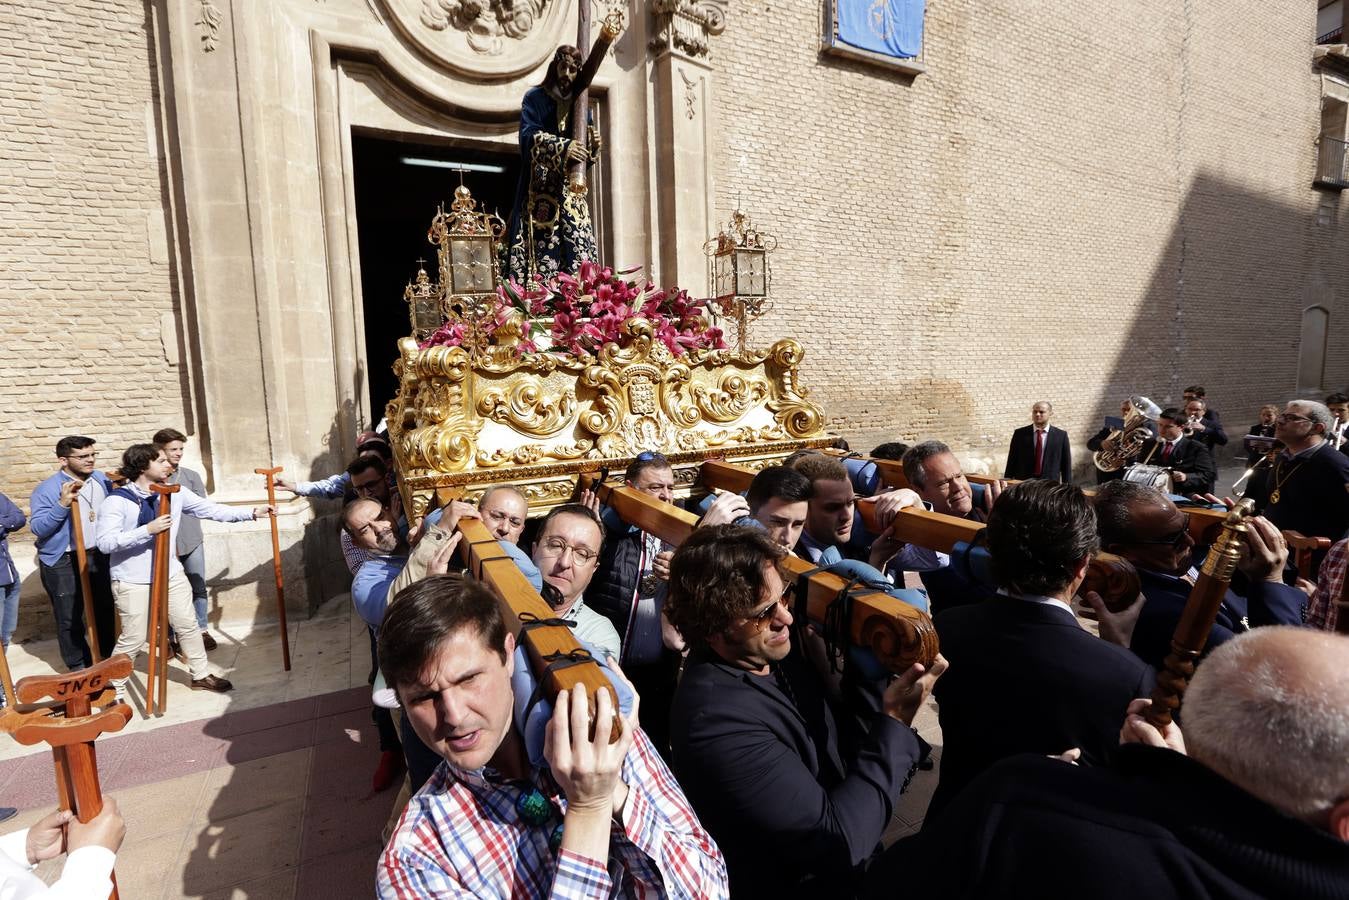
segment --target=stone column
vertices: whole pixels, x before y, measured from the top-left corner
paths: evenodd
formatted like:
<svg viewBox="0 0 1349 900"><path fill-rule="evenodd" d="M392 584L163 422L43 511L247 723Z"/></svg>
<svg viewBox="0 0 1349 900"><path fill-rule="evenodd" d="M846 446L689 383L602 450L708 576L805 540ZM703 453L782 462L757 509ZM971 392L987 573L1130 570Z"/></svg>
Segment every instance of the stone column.
<svg viewBox="0 0 1349 900"><path fill-rule="evenodd" d="M653 18L652 39L653 110L656 156L656 218L659 236L658 279L663 286L677 284L699 295L706 281L706 262L700 247L711 235L713 221L713 190L708 129L711 125L712 69L709 63L710 39L724 30L726 0L653 0L650 7Z"/></svg>

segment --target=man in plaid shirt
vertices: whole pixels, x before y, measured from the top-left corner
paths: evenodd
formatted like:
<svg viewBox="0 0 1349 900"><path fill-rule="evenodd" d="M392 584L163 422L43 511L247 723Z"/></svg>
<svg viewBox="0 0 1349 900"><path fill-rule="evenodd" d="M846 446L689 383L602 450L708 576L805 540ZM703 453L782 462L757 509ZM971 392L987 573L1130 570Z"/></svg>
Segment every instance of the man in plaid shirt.
<svg viewBox="0 0 1349 900"><path fill-rule="evenodd" d="M1346 560L1349 560L1349 538L1333 544L1321 565L1316 588L1309 601L1306 622L1309 626L1329 631L1337 630L1338 612L1338 601L1343 591L1346 568Z"/></svg>
<svg viewBox="0 0 1349 900"><path fill-rule="evenodd" d="M429 577L402 591L387 612L379 636L379 656L388 684L396 690L406 715L422 741L446 760L425 786L412 798L381 858L377 875L378 896L387 900L462 897L574 898L647 897L715 898L729 896L723 856L690 807L677 783L637 725L636 704L624 722L605 691L598 696L594 740L590 739L584 689L558 695L543 747L548 769L533 768L524 739L515 726L512 687L515 641L504 625L496 598L480 584L456 574ZM623 732L618 742L608 742L616 719Z"/></svg>

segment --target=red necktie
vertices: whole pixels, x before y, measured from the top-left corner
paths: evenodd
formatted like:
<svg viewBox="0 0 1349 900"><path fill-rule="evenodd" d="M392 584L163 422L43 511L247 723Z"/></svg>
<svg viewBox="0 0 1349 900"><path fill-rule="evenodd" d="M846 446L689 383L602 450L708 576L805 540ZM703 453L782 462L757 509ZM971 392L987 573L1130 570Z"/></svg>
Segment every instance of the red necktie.
<svg viewBox="0 0 1349 900"><path fill-rule="evenodd" d="M1162 459L1163 463L1168 462L1172 454L1174 443L1168 442L1165 447Z"/></svg>
<svg viewBox="0 0 1349 900"><path fill-rule="evenodd" d="M1034 476L1038 477L1042 475L1043 468L1044 431L1038 428L1036 432Z"/></svg>

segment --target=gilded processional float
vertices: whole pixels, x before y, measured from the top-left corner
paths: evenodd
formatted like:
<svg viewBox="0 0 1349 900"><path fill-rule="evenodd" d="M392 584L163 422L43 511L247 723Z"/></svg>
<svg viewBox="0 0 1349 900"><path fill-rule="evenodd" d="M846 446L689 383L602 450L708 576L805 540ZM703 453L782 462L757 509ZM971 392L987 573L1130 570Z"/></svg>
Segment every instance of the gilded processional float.
<svg viewBox="0 0 1349 900"><path fill-rule="evenodd" d="M788 337L761 349L748 345L748 323L763 309L768 285L767 240L739 213L711 245L717 301L692 300L683 289L659 289L641 277L584 260L575 275L564 273L526 287L500 278L498 239L503 230L500 220L478 211L468 190L460 186L450 209L437 212L428 237L437 247L439 279L433 282L423 268L406 290L414 334L399 341L399 393L385 410L406 506L416 518L424 513L437 489L450 488L470 501L493 484L511 484L523 492L534 516L572 497L579 473L605 468L621 472L638 453L655 450L669 458L685 495L702 461L716 456L755 468L798 449L829 445L822 413L798 381L803 347ZM736 346L727 348L721 328L713 324L713 303L736 328Z"/></svg>
<svg viewBox="0 0 1349 900"><path fill-rule="evenodd" d="M694 299L682 288L658 288L636 270L619 271L599 263L586 198L586 168L597 140L586 126L586 88L621 27L621 19L611 14L587 57L572 47L559 47L542 85L529 90L522 101L520 139L523 172L509 223L481 209L463 185L431 221L428 239L436 248L436 280L422 268L405 290L413 333L399 342L399 392L385 410L405 504L414 519L426 513L435 492L475 500L489 485L510 484L522 491L534 516L572 497L580 472L620 471L642 451L657 451L670 459L682 494L687 495L701 461L715 456L757 468L797 449L828 445L824 416L798 381L804 348L789 337L760 348L749 345L749 324L767 309L773 241L740 212L707 244L712 300ZM727 346L724 325L732 326L734 346Z"/></svg>

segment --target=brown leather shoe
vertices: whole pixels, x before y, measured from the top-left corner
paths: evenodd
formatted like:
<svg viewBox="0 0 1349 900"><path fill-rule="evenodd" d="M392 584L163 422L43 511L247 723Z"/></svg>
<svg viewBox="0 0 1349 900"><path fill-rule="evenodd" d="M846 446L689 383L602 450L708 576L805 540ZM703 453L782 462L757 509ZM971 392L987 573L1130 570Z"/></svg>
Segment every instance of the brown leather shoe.
<svg viewBox="0 0 1349 900"><path fill-rule="evenodd" d="M210 633L203 630L201 634L203 642L204 648L207 652L217 649L217 642Z"/></svg>
<svg viewBox="0 0 1349 900"><path fill-rule="evenodd" d="M223 693L232 690L232 683L226 679L217 676L213 674L209 674L202 679L194 679L191 683L192 690L206 690L219 693Z"/></svg>

